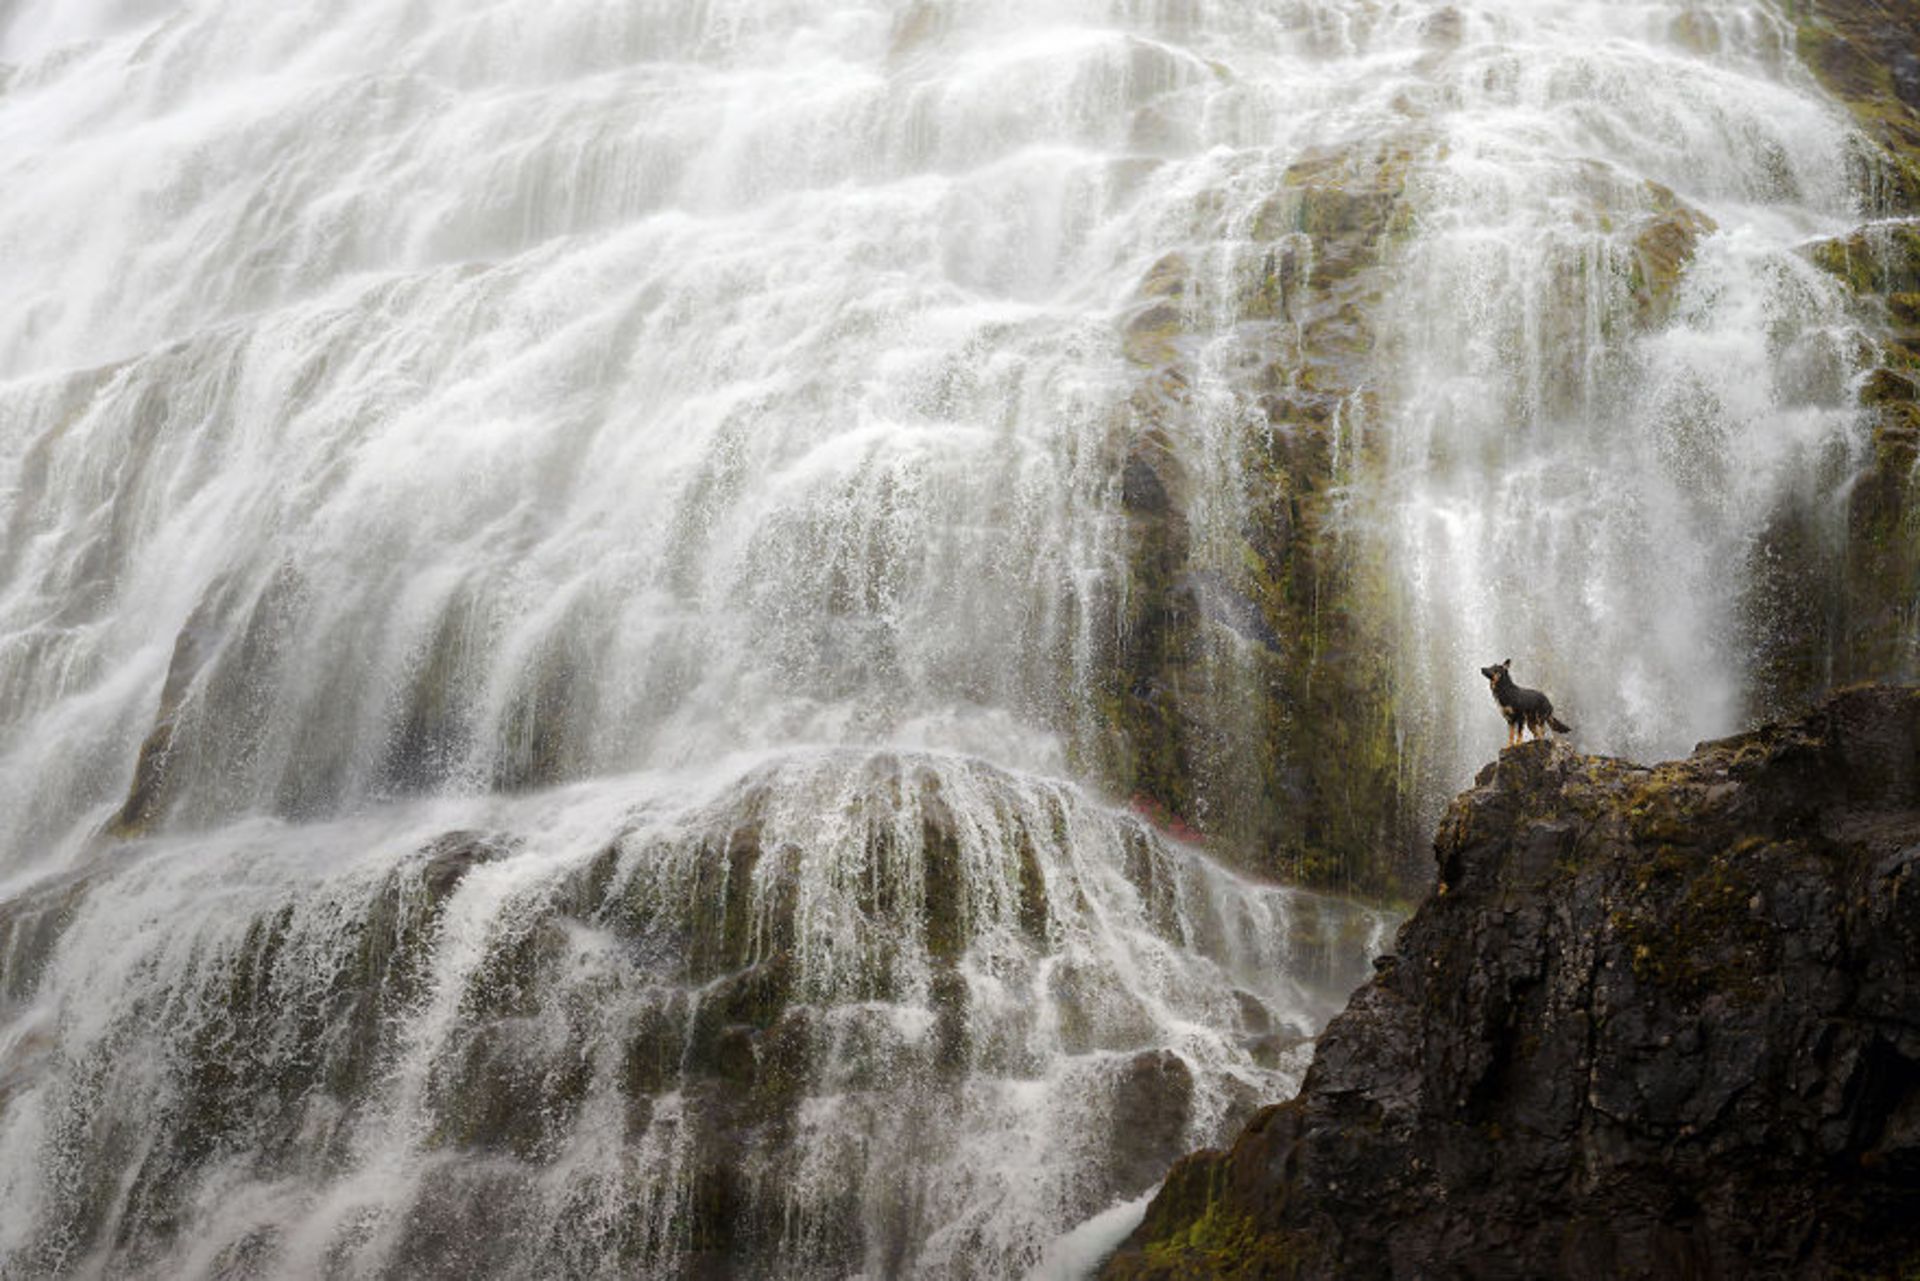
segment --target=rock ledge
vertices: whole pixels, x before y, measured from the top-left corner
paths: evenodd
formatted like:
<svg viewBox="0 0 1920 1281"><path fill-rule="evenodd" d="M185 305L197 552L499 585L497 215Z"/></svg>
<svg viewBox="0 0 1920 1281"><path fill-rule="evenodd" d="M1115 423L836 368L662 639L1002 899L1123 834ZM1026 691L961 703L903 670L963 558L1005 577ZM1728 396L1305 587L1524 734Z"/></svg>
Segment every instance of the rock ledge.
<svg viewBox="0 0 1920 1281"><path fill-rule="evenodd" d="M1138 1230L1106 1266L1105 1277L1908 1277L1920 1270L1920 690L1865 686L1843 692L1802 720L1699 746L1692 758L1647 768L1542 742L1507 750L1450 806L1435 840L1439 884L1323 1039L1299 1097L1259 1113L1229 1151L1201 1151L1178 1162Z"/></svg>

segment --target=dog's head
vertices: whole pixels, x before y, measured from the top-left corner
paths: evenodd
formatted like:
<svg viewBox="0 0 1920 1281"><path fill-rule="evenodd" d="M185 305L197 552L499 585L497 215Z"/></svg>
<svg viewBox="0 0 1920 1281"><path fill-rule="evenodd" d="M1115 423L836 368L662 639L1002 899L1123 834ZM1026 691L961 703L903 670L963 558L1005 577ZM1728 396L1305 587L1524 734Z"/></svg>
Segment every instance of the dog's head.
<svg viewBox="0 0 1920 1281"><path fill-rule="evenodd" d="M1488 679L1491 687L1497 688L1502 679L1507 677L1511 664L1511 658L1498 664L1481 668L1482 675Z"/></svg>

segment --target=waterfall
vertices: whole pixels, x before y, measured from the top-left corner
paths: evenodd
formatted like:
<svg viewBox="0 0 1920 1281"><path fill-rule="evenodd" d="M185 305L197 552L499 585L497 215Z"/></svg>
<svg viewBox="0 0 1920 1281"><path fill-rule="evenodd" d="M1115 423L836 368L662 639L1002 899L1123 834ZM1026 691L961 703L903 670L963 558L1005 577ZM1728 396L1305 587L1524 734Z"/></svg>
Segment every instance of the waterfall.
<svg viewBox="0 0 1920 1281"><path fill-rule="evenodd" d="M580 785L517 800L420 802L368 818L292 826L258 820L164 841L14 900L0 916L10 1004L0 1244L30 1273L625 1275L711 1269L812 1276L1009 1274L1035 1262L1053 1235L1156 1180L1193 1141L1298 1082L1309 1037L1381 944L1388 917L1291 889L1254 886L1159 841L1143 821L1090 805L1072 786L1010 775L966 757L828 752L733 763L707 777L663 773Z"/></svg>
<svg viewBox="0 0 1920 1281"><path fill-rule="evenodd" d="M1521 683L1548 687L1588 748L1645 758L1672 756L1767 711L1768 659L1796 604L1783 597L1832 587L1843 534L1845 490L1866 449L1866 425L1853 397L1864 345L1842 285L1810 262L1804 246L1858 222L1871 159L1845 114L1816 95L1790 59L1794 31L1785 17L1764 5L1492 5L1470 7L1439 77L1414 91L1431 103L1431 161L1413 181L1417 224L1380 323L1395 411L1380 444L1389 461L1373 507L1404 588L1400 687L1441 779L1459 780L1486 751L1488 699L1472 678L1477 667L1512 657Z"/></svg>
<svg viewBox="0 0 1920 1281"><path fill-rule="evenodd" d="M1313 872L1380 831L1379 779L1431 812L1500 742L1476 666L1512 656L1596 750L1661 753L1733 728L1764 688L1788 571L1824 563L1866 433L1853 399L1868 347L1842 289L1802 252L1869 213L1871 149L1793 59L1791 23L1757 0L487 0L335 0L265 9L224 0L0 0L0 1107L0 1271L86 1275L1022 1275L1075 1225L1139 1199L1175 1158L1297 1086L1309 1039L1384 946L1392 915L1218 865Z"/></svg>

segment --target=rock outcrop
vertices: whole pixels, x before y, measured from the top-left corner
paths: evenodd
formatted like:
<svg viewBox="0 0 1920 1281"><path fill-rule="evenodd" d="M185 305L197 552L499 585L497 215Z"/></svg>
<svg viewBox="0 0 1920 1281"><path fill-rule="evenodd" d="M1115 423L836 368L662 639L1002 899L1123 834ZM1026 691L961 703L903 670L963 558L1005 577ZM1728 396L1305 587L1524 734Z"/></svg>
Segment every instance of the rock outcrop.
<svg viewBox="0 0 1920 1281"><path fill-rule="evenodd" d="M1822 680L1912 680L1920 670L1920 640L1913 603L1920 580L1920 503L1914 491L1916 449L1920 447L1920 224L1913 220L1920 211L1920 57L1914 37L1920 6L1915 0L1814 0L1790 7L1796 23L1796 55L1854 116L1873 147L1862 159L1868 170L1862 187L1871 221L1848 234L1811 245L1812 258L1858 296L1868 329L1878 340L1859 382L1859 402L1871 421L1871 450L1848 497L1844 555L1826 620L1786 629L1810 636L1829 628L1832 632L1801 648L1817 672L1773 683L1805 693Z"/></svg>
<svg viewBox="0 0 1920 1281"><path fill-rule="evenodd" d="M1920 52L1913 36L1920 19L1920 3L1915 0L1803 0L1788 7L1795 24L1795 53L1830 93L1855 115L1865 132L1883 151L1870 193L1882 212L1911 212L1920 201Z"/></svg>
<svg viewBox="0 0 1920 1281"><path fill-rule="evenodd" d="M1106 1277L1911 1277L1920 1266L1920 690L1865 686L1843 692L1806 718L1701 746L1690 759L1647 768L1542 742L1506 750L1451 807L1435 840L1439 884L1323 1039L1299 1096L1258 1114L1229 1151L1203 1151L1178 1162L1138 1230L1106 1268Z"/></svg>
<svg viewBox="0 0 1920 1281"><path fill-rule="evenodd" d="M1228 229L1229 209L1194 214L1222 243L1211 258L1171 252L1149 269L1122 324L1122 346L1141 380L1119 430L1119 496L1126 519L1127 591L1112 630L1118 639L1098 681L1103 740L1097 774L1179 835L1206 837L1226 859L1295 882L1391 897L1415 894L1424 874L1400 761L1380 550L1339 530L1338 497L1377 449L1373 314L1392 282L1384 266L1413 221L1406 188L1422 139L1410 137L1390 145L1321 148L1293 162L1244 228ZM1226 377L1264 426L1221 449L1202 385Z"/></svg>

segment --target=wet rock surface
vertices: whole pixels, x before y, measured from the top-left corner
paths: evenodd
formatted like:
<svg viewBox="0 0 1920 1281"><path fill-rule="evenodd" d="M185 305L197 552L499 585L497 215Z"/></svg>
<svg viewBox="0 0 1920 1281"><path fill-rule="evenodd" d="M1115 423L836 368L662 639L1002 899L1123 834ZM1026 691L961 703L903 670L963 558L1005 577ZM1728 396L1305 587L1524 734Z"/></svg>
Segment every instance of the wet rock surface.
<svg viewBox="0 0 1920 1281"><path fill-rule="evenodd" d="M1913 36L1920 19L1920 4L1912 0L1815 0L1790 7L1796 26L1795 53L1823 85L1854 114L1868 134L1885 150L1876 194L1890 212L1911 211L1920 200L1920 47Z"/></svg>
<svg viewBox="0 0 1920 1281"><path fill-rule="evenodd" d="M1450 808L1434 843L1440 885L1399 936L1397 952L1326 1031L1299 1097L1259 1113L1229 1151L1200 1152L1183 1160L1104 1276L1816 1277L1909 1275L1920 1262L1920 690L1864 686L1843 692L1803 719L1701 746L1690 759L1647 768L1542 742L1505 751Z"/></svg>
<svg viewBox="0 0 1920 1281"><path fill-rule="evenodd" d="M1393 897L1414 893L1424 875L1403 782L1392 697L1383 571L1377 549L1340 528L1339 497L1372 450L1374 313L1391 286L1386 265L1413 223L1407 188L1423 138L1382 144L1315 148L1295 161L1253 213L1244 243L1222 261L1169 252L1148 270L1123 321L1122 347L1141 378L1123 420L1116 470L1126 528L1127 590L1100 682L1104 776L1179 836L1205 838L1223 859L1294 882ZM1213 448L1206 387L1224 377L1258 409L1262 428L1224 451Z"/></svg>
<svg viewBox="0 0 1920 1281"><path fill-rule="evenodd" d="M1913 473L1920 418L1914 373L1920 364L1920 228L1911 220L1920 207L1920 53L1914 37L1920 10L1914 0L1817 0L1794 10L1797 55L1828 91L1850 111L1874 146L1866 188L1871 221L1846 235L1814 243L1811 257L1857 295L1876 335L1877 349L1859 386L1859 401L1871 424L1871 449L1847 502L1845 562L1838 577L1837 630L1821 647L1830 657L1835 680L1913 680L1918 662L1912 603L1920 575Z"/></svg>

